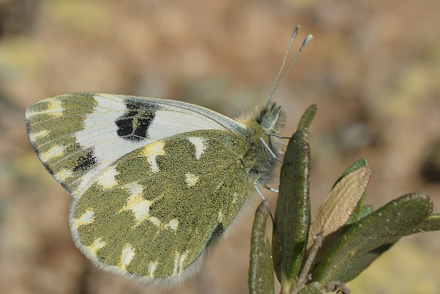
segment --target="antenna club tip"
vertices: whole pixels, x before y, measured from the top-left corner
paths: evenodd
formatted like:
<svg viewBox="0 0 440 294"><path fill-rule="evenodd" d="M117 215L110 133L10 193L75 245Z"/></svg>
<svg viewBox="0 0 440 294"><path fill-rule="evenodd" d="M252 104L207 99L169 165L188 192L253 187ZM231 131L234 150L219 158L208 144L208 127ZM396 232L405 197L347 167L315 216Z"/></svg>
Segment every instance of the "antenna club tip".
<svg viewBox="0 0 440 294"><path fill-rule="evenodd" d="M303 48L307 45L312 41L313 37L310 33L309 36L308 34L304 40L302 47Z"/></svg>
<svg viewBox="0 0 440 294"><path fill-rule="evenodd" d="M293 30L292 35L292 37L290 38L295 39L296 36L299 30L299 25L296 25Z"/></svg>

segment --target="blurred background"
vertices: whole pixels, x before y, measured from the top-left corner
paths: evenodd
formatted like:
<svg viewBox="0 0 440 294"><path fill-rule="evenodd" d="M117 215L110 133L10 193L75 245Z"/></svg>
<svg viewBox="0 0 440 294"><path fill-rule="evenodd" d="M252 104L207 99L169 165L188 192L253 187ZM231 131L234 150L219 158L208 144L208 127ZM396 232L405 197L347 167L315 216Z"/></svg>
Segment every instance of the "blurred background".
<svg viewBox="0 0 440 294"><path fill-rule="evenodd" d="M162 293L97 269L76 249L70 235L67 217L70 197L47 172L36 156L27 138L24 115L27 106L40 99L69 92L90 91L176 99L201 105L233 117L263 104L279 69L294 26L299 23L302 27L293 52L297 50L305 36L311 32L315 38L300 57L274 97L287 113L287 123L282 135L292 135L303 109L316 102L319 110L311 126L312 154L311 196L314 212L339 175L355 160L365 156L373 169L373 176L367 188L367 202L376 208L408 192L423 191L432 197L435 212L440 212L440 2L436 0L363 0L343 1L333 0L263 1L225 0L221 1L93 0L0 0L0 292L17 294L42 293ZM356 293L440 293L440 232L420 234L402 239L348 286ZM205 260L200 274L167 293L247 293L247 277L252 210ZM277 195L267 193L273 209Z"/></svg>

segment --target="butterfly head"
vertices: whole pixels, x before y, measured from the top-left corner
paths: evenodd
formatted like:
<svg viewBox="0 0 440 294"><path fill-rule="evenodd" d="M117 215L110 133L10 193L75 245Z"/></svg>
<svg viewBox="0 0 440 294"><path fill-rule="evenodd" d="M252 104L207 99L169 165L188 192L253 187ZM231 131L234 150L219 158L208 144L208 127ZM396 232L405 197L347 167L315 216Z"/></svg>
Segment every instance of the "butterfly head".
<svg viewBox="0 0 440 294"><path fill-rule="evenodd" d="M256 118L257 125L260 125L264 133L267 135L275 134L279 132L284 125L285 115L280 106L279 106L274 103L270 103L270 104L263 108L258 114Z"/></svg>
<svg viewBox="0 0 440 294"><path fill-rule="evenodd" d="M247 141L248 146L247 148L248 152L244 159L244 164L248 171L251 180L257 178L259 182L264 183L268 181L274 173L272 172L276 165L277 159L274 157L280 154L278 144L273 140L272 136L278 133L284 125L284 121L285 115L280 106L279 106L274 103L270 103L253 115L247 116L242 122L245 128L246 132L245 136Z"/></svg>

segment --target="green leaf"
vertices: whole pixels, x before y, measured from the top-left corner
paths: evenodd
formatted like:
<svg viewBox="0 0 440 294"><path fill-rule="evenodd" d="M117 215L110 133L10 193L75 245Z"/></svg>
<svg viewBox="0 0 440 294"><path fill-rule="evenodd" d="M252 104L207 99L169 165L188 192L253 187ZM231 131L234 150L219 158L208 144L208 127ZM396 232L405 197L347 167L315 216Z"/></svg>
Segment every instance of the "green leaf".
<svg viewBox="0 0 440 294"><path fill-rule="evenodd" d="M364 203L366 195L366 194L365 190L364 192L358 201L350 216L345 224L345 226L343 230L348 229L348 227L354 223L355 223L361 219L364 211Z"/></svg>
<svg viewBox="0 0 440 294"><path fill-rule="evenodd" d="M347 229L348 229L350 225L358 221L363 217L364 207L364 203L366 195L366 194L365 190L362 196L359 200L355 208L348 219L342 232ZM368 162L366 158L362 158L352 164L341 176L335 183L334 185L335 185L345 176L351 172L354 171L359 168L362 167L368 166Z"/></svg>
<svg viewBox="0 0 440 294"><path fill-rule="evenodd" d="M363 206L360 218L361 219L366 216L373 212L373 206L369 204L370 205L365 205Z"/></svg>
<svg viewBox="0 0 440 294"><path fill-rule="evenodd" d="M433 231L440 230L440 214L432 214L420 224L414 228L410 234L416 233Z"/></svg>
<svg viewBox="0 0 440 294"><path fill-rule="evenodd" d="M345 170L343 174L336 180L332 188L343 178L350 173L362 167L366 167L369 166L366 158L361 158L355 162Z"/></svg>
<svg viewBox="0 0 440 294"><path fill-rule="evenodd" d="M324 232L324 241L316 259L317 263L326 252L334 243L340 234L342 229L352 213L363 194L371 175L371 168L365 166L361 166L347 174L339 180L321 204L311 225L308 243L308 247L310 247L312 243L312 237L320 232Z"/></svg>
<svg viewBox="0 0 440 294"><path fill-rule="evenodd" d="M274 293L274 276L272 263L270 242L269 242L266 228L267 218L270 214L270 209L267 201L263 201L256 210L253 224L251 240L250 266L249 271L249 293L256 294L270 294Z"/></svg>
<svg viewBox="0 0 440 294"><path fill-rule="evenodd" d="M304 129L299 129L292 137L288 144L280 174L280 186L275 216L272 246L273 259L275 272L281 284L283 293L289 293L291 287L295 282L295 278L299 273L306 247L310 215L309 182L310 160L310 156L309 133Z"/></svg>
<svg viewBox="0 0 440 294"><path fill-rule="evenodd" d="M346 227L347 226L358 221L362 216L363 207L366 194L365 191L362 196L359 200L356 206L346 223ZM361 158L355 162L338 178L333 186L334 187L340 180L351 172L352 172L360 168L360 167L364 167L368 166L368 162L366 158Z"/></svg>
<svg viewBox="0 0 440 294"><path fill-rule="evenodd" d="M427 195L423 193L412 193L400 197L394 200L363 218L358 222L352 225L338 240L316 270L314 278L323 285L336 280L345 283L353 279L374 261L379 256L388 249L401 237L412 233L416 227L420 225L429 216L432 211L432 203Z"/></svg>
<svg viewBox="0 0 440 294"><path fill-rule="evenodd" d="M298 129L307 129L312 121L315 115L317 110L317 106L314 104L313 104L306 109L301 118L298 124Z"/></svg>

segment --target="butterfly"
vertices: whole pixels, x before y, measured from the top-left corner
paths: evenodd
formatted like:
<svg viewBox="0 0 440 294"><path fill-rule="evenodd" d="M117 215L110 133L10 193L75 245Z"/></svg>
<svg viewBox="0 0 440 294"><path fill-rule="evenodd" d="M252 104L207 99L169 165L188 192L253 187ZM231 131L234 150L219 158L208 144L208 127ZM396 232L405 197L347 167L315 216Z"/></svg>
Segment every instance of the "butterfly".
<svg viewBox="0 0 440 294"><path fill-rule="evenodd" d="M170 287L197 273L207 249L228 231L249 201L249 184L259 187L268 182L278 161L279 145L274 139L282 127L285 115L281 108L269 99L262 109L236 121L216 112L197 105L172 100L97 93L74 93L57 96L39 101L29 107L26 112L26 123L30 141L42 163L50 173L73 197L70 209L69 220L72 235L76 245L84 255L100 268L146 284L161 287Z"/></svg>

